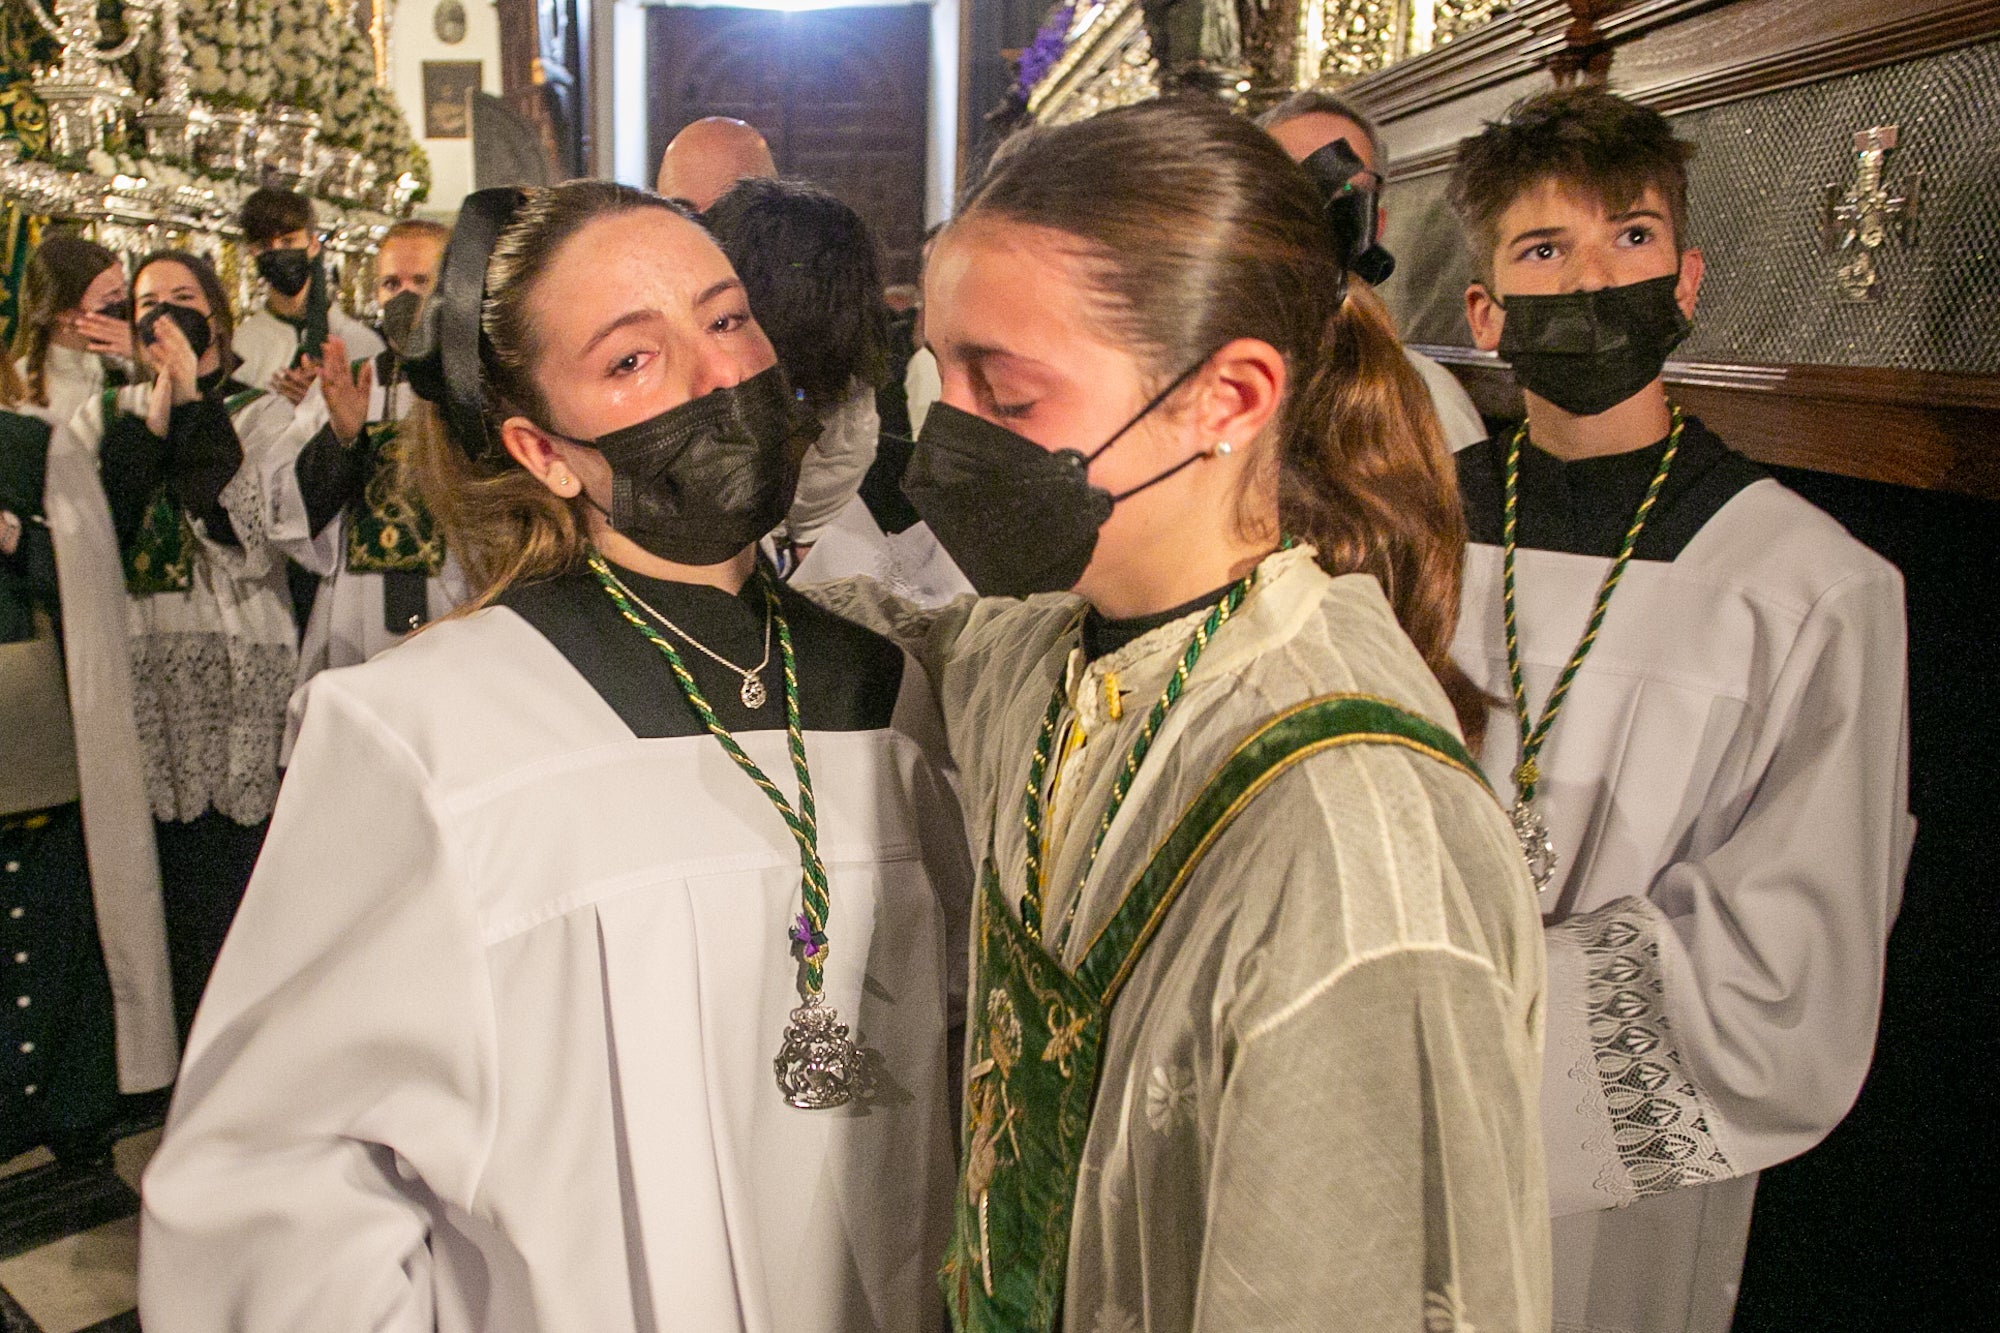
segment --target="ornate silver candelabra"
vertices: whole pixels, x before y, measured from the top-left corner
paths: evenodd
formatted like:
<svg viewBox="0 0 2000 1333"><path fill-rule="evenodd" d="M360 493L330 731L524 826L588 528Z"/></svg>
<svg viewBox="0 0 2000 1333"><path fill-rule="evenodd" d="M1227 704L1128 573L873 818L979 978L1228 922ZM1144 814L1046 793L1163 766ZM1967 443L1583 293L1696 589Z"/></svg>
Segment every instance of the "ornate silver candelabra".
<svg viewBox="0 0 2000 1333"><path fill-rule="evenodd" d="M138 44L153 15L143 3L126 6L129 29L123 41L112 47L104 47L104 35L96 17L96 0L56 0L53 18L39 0L26 0L37 22L63 47L58 64L36 72L31 81L36 95L47 107L50 145L57 157L78 157L102 146L105 132L134 103L135 93L117 66Z"/></svg>
<svg viewBox="0 0 2000 1333"><path fill-rule="evenodd" d="M147 156L156 160L187 162L195 159L207 118L207 110L193 95L187 48L178 25L182 0L128 0L128 7L153 12L159 29L156 44L159 91L145 106L137 119L145 135Z"/></svg>

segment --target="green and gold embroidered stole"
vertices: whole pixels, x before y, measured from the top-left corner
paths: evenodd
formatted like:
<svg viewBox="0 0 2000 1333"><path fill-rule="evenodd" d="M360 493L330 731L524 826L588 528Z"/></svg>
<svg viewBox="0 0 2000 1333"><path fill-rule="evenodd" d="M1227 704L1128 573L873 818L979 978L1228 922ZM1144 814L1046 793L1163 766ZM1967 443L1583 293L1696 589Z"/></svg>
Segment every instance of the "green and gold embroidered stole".
<svg viewBox="0 0 2000 1333"><path fill-rule="evenodd" d="M1100 1057L1109 1016L1120 992L1202 859L1256 796L1292 766L1325 750L1353 744L1398 744L1485 782L1458 740L1444 729L1381 699L1344 693L1311 700L1270 720L1241 743L1186 808L1072 973L1063 967L1011 911L989 853L975 909L977 965L969 1007L973 1025L962 1146L962 1176L942 1282L959 1333L1047 1333L1060 1323L1075 1194L1100 1074Z"/></svg>
<svg viewBox="0 0 2000 1333"><path fill-rule="evenodd" d="M435 576L444 564L446 552L443 536L417 492L403 482L399 422L371 422L365 429L370 452L369 473L360 501L353 507L346 531L346 561L349 571L386 573L407 572Z"/></svg>
<svg viewBox="0 0 2000 1333"><path fill-rule="evenodd" d="M193 556L199 542L185 511L172 498L166 481L162 480L149 500L139 530L122 554L127 593L136 596L188 591L192 585ZM245 389L225 399L225 411L232 416L264 395L264 390ZM102 421L107 430L117 412L117 388L104 390L102 402Z"/></svg>

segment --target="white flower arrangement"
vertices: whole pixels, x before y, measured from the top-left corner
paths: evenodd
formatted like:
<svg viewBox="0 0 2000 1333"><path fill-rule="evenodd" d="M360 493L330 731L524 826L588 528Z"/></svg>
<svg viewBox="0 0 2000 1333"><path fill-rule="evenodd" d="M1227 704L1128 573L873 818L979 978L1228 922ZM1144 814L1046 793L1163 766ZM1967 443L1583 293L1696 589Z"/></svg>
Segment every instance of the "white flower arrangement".
<svg viewBox="0 0 2000 1333"><path fill-rule="evenodd" d="M276 101L313 111L325 106L329 93L337 44L336 25L352 28L352 24L337 20L325 0L272 0L270 59L275 78Z"/></svg>
<svg viewBox="0 0 2000 1333"><path fill-rule="evenodd" d="M202 177L186 168L128 154L115 154L96 148L86 155L86 166L95 175L139 186L171 189L179 186L202 187L208 183Z"/></svg>
<svg viewBox="0 0 2000 1333"><path fill-rule="evenodd" d="M375 72L372 45L360 29L352 22L339 22L335 25L338 35L336 51L331 70L331 89L323 117L322 139L337 146L354 147L364 139L368 91L374 87Z"/></svg>
<svg viewBox="0 0 2000 1333"><path fill-rule="evenodd" d="M273 17L270 0L183 0L182 29L189 37L189 64L193 92L204 101L220 109L259 110L273 98L277 80L273 67Z"/></svg>

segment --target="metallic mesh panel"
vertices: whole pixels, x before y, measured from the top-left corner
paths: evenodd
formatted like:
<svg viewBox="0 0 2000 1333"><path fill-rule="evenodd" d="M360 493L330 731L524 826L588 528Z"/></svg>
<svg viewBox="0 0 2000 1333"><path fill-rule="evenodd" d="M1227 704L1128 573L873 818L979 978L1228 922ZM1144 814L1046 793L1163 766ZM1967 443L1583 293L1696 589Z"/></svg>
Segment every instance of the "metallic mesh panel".
<svg viewBox="0 0 2000 1333"><path fill-rule="evenodd" d="M1980 373L2000 372L2000 42L1986 44L1679 116L1676 131L1702 146L1690 169L1691 230L1709 265L1693 334L1676 356L1698 360L1857 365ZM1844 189L1856 179L1852 133L1886 123L1900 126L1899 147L1886 157L1885 178L1922 170L1923 199L1914 246L1887 245L1876 253L1882 279L1877 301L1845 300L1817 240L1822 185L1836 182Z"/></svg>
<svg viewBox="0 0 2000 1333"><path fill-rule="evenodd" d="M1680 115L1675 129L1701 147L1690 169L1691 232L1706 256L1707 272L1693 335L1676 354L1677 359L1870 366L1972 373L2000 373L2000 43L1989 43ZM1386 241L1400 265L1382 292L1410 341L1466 345L1471 341L1462 318L1462 291L1472 269L1446 198L1447 172L1390 185ZM1835 260L1819 251L1820 191L1831 182L1846 188L1856 176L1853 133L1886 123L1900 126L1899 145L1884 164L1887 178L1922 171L1922 209L1914 247L1878 250L1879 300L1848 301L1835 280Z"/></svg>
<svg viewBox="0 0 2000 1333"><path fill-rule="evenodd" d="M1447 198L1450 173L1437 172L1406 181L1391 182L1383 192L1386 223L1382 241L1396 258L1397 269L1379 291L1409 342L1470 346L1472 337L1463 317L1463 293L1473 274L1470 256Z"/></svg>

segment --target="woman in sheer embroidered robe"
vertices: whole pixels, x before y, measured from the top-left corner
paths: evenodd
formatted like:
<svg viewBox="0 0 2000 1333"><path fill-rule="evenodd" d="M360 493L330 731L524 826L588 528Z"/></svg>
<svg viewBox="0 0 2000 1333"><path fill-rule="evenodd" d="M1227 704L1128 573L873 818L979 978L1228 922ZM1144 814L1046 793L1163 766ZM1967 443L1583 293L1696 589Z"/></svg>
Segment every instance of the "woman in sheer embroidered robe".
<svg viewBox="0 0 2000 1333"><path fill-rule="evenodd" d="M1505 815L1465 759L1458 726L1480 719L1480 702L1446 660L1464 529L1423 389L1379 318L1342 300L1354 231L1341 225L1341 183L1322 191L1254 128L1223 114L1162 102L1031 135L999 162L936 242L927 274L926 330L944 378L904 487L977 588L994 595L926 612L863 579L815 590L829 607L870 619L916 651L937 684L964 786L971 842L995 886L978 900L959 1220L943 1282L960 1329L1546 1329L1549 1307L1546 1201L1537 1118L1543 962L1532 892ZM1082 986L1184 811L1262 728L1323 705L1384 718L1386 734L1341 733L1246 792L1199 862L1152 913L1094 1031L1072 1005ZM1039 1111L1019 1071L1071 1067L1094 1039L1097 1076L1079 1156L1052 1166L1046 1145L1070 1129ZM1006 1203L1008 1187L1049 1202L1057 1224Z"/></svg>
<svg viewBox="0 0 2000 1333"><path fill-rule="evenodd" d="M296 659L296 633L282 560L265 539L267 509L256 460L282 439L293 421L291 404L233 380L228 301L209 261L185 252L161 251L141 261L133 280L137 343L149 380L86 399L51 445L51 485L60 471L68 521L56 532L59 565L71 551L80 575L63 583L68 636L71 673L103 674L108 691L84 766L124 791L136 763L153 817L171 958L176 1025L184 1036L257 855L277 792L279 742ZM117 589L111 569L122 575L122 626L94 633ZM97 659L105 652L129 654L129 672L107 671Z"/></svg>

